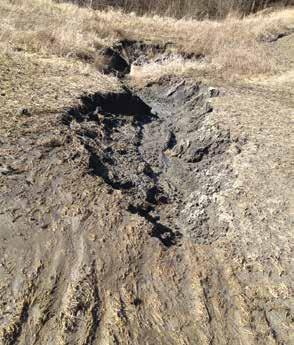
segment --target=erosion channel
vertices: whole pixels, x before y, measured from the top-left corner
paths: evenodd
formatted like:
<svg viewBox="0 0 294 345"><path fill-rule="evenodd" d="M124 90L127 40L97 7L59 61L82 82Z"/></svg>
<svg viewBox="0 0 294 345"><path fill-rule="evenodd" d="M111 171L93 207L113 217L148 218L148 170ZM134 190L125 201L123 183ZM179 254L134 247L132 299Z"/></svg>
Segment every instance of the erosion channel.
<svg viewBox="0 0 294 345"><path fill-rule="evenodd" d="M213 108L209 102L210 98L217 95L217 91L195 82L171 79L162 81L149 86L137 95L126 89L119 94L93 95L82 99L83 105L77 109L72 109L66 117L67 124L76 131L83 145L89 153L89 173L100 176L112 188L122 190L129 203L126 210L144 217L153 227L150 236L158 238L165 247L180 244L182 236L187 236L197 243L209 243L226 234L226 223L220 223L214 218L215 222L210 225L211 218L207 213L214 214L213 195L229 181L231 176L230 166L226 158L226 151L231 142L229 132L208 125Z"/></svg>
<svg viewBox="0 0 294 345"><path fill-rule="evenodd" d="M52 114L36 123L34 130L5 144L7 149L15 153L6 159L5 181L6 185L2 207L2 257L3 325L1 330L3 344L132 344L222 344L233 337L235 324L231 324L228 307L235 303L228 292L223 270L209 246L226 238L231 218L222 205L220 194L231 187L234 175L231 165L233 143L229 131L215 124L211 99L218 96L218 90L188 79L169 77L134 92L124 86L120 92L104 94L99 93L82 97L79 104L62 114ZM221 319L229 323L223 328L218 327Z"/></svg>

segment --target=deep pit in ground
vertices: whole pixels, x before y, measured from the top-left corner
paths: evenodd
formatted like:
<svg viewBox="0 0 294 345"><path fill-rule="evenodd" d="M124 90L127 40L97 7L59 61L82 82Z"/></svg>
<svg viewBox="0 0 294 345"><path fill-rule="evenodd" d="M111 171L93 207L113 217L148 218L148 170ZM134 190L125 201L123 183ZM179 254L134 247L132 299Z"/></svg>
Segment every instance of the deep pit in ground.
<svg viewBox="0 0 294 345"><path fill-rule="evenodd" d="M130 73L132 66L140 66L152 63L156 63L161 64L168 60L176 58L180 58L184 60L197 61L203 60L206 57L202 54L196 54L192 52L187 52L179 50L173 42L161 43L147 42L125 39L115 43L112 47L105 47L98 52L95 61L95 67L102 72L108 74L113 74L119 77L124 77Z"/></svg>
<svg viewBox="0 0 294 345"><path fill-rule="evenodd" d="M69 110L63 118L63 122L69 129L72 135L77 136L88 153L88 174L101 177L110 189L120 189L125 197L125 207L128 212L144 217L152 226L150 236L158 238L164 246L168 247L179 244L183 235L198 243L210 243L226 234L227 224L218 220L215 216L215 194L228 183L231 177L231 170L228 160L227 150L231 142L230 133L210 123L210 119L214 114L209 98L217 96L217 91L200 83L174 78L165 78L136 93L125 87L120 93L96 94L83 97L80 106Z"/></svg>

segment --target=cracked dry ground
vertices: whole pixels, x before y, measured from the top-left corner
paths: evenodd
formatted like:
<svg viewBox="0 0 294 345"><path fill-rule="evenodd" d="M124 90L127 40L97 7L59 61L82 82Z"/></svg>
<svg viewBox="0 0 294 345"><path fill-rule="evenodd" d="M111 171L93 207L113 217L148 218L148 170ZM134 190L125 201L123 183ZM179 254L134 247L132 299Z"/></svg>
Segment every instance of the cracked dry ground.
<svg viewBox="0 0 294 345"><path fill-rule="evenodd" d="M293 268L289 259L293 256L293 235L290 228L291 160L291 117L293 110L293 94L288 90L267 85L247 84L219 87L219 92L203 83L171 77L165 78L140 90L130 90L124 87L119 92L97 93L82 97L80 104L66 109L15 117L3 127L1 139L1 175L0 308L1 344L52 344L103 345L244 344L293 344Z"/></svg>

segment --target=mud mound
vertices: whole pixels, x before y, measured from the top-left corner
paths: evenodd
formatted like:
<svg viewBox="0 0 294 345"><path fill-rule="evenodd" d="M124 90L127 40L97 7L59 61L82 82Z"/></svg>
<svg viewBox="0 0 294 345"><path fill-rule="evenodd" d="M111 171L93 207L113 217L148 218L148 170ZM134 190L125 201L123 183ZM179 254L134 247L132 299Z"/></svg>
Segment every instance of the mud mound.
<svg viewBox="0 0 294 345"><path fill-rule="evenodd" d="M208 125L213 110L209 99L218 93L200 83L172 79L164 80L145 89L142 95L143 99L150 104L158 116L158 121L145 125L143 143L141 149L143 155L158 175L161 188L166 191L167 199L172 201L172 206L162 217L175 228L198 243L209 243L225 235L227 227L225 223L218 223L217 219L212 220L211 215L218 214L213 198L217 191L226 187L232 177L226 152L231 143L230 133ZM172 214L176 215L171 219L168 215Z"/></svg>

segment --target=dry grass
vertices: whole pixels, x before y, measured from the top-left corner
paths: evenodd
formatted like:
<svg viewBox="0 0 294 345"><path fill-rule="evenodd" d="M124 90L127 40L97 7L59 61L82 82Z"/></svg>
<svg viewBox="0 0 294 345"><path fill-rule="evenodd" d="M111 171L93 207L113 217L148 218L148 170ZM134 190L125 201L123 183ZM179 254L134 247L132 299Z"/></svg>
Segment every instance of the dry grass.
<svg viewBox="0 0 294 345"><path fill-rule="evenodd" d="M142 70L143 76L152 74L152 69L157 73L160 68L163 73L175 71L177 73L181 70L202 70L212 71L225 78L235 78L275 72L278 65L270 50L262 40L288 30L294 26L294 9L286 9L267 14L254 15L241 19L234 17L229 17L225 20L220 22L207 20L201 21L154 16L147 16L139 17L134 14L127 14L120 11L96 11L85 8L80 8L72 4L58 4L50 0L0 0L0 43L3 51L23 51L46 56L57 56L77 59L89 63L93 62L100 47L112 45L115 41L125 38L159 43L174 42L176 52L185 52L206 55L205 64L182 63L176 55L174 60L168 63L146 66Z"/></svg>
<svg viewBox="0 0 294 345"><path fill-rule="evenodd" d="M131 84L138 87L144 87L146 84L154 82L158 80L164 76L175 75L175 76L200 77L200 75L203 80L207 75L209 76L215 72L215 67L211 64L204 62L195 62L187 60L180 56L176 55L158 62L158 61L145 64L141 66L132 66L130 75L131 77Z"/></svg>
<svg viewBox="0 0 294 345"><path fill-rule="evenodd" d="M131 12L133 11L141 15L144 14L157 14L170 16L180 18L186 17L201 18L225 18L228 14L233 12L241 16L247 15L262 10L275 7L275 8L280 7L294 5L294 0L208 0L127 0L55 0L58 2L70 2L79 5L101 10L109 7L122 9L127 12Z"/></svg>
<svg viewBox="0 0 294 345"><path fill-rule="evenodd" d="M120 86L116 78L95 73L90 67L80 62L63 58L44 58L40 57L36 54L28 54L21 52L0 53L0 107L1 111L0 122L0 135L8 135L12 132L18 131L27 117L19 115L21 109L27 109L31 116L43 119L52 114L63 113L65 108L76 106L79 98L83 94L91 94L98 91L108 93L106 92L119 90Z"/></svg>

